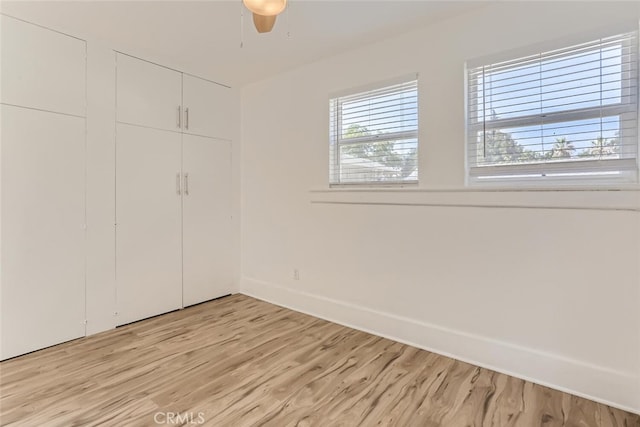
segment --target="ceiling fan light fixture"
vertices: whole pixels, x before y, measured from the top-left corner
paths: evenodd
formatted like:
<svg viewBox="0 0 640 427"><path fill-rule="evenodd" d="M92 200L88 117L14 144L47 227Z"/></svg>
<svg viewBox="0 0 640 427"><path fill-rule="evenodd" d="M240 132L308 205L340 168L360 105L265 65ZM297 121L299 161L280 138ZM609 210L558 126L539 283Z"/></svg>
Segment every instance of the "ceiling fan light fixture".
<svg viewBox="0 0 640 427"><path fill-rule="evenodd" d="M282 12L285 8L288 0L243 0L244 5L253 13L259 15L266 17L275 16Z"/></svg>
<svg viewBox="0 0 640 427"><path fill-rule="evenodd" d="M254 25L258 33L266 33L272 30L275 23L277 17L276 15L270 16L266 16L253 13L253 19Z"/></svg>

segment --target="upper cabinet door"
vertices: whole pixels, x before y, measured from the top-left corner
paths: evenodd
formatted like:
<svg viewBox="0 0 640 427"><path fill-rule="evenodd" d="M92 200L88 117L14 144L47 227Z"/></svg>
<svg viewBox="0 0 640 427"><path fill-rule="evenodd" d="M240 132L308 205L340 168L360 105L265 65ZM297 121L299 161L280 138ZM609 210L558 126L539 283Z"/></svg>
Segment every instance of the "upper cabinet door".
<svg viewBox="0 0 640 427"><path fill-rule="evenodd" d="M228 87L189 75L183 74L183 81L184 133L220 138L229 140L233 139L234 107L232 90Z"/></svg>
<svg viewBox="0 0 640 427"><path fill-rule="evenodd" d="M86 45L85 41L9 17L0 14L1 65L2 64L0 97L1 103L80 116L86 116Z"/></svg>
<svg viewBox="0 0 640 427"><path fill-rule="evenodd" d="M181 104L182 92L181 83L182 73L123 54L117 54L117 121L124 123L140 125L157 129L177 131L181 131Z"/></svg>

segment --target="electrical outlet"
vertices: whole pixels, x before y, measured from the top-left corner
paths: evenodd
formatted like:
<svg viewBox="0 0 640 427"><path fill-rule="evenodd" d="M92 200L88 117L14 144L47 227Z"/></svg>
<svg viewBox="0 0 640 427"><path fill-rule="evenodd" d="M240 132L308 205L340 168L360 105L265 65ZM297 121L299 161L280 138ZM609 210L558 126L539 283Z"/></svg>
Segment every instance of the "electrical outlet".
<svg viewBox="0 0 640 427"><path fill-rule="evenodd" d="M300 280L299 271L297 268L293 270L293 279L296 280Z"/></svg>

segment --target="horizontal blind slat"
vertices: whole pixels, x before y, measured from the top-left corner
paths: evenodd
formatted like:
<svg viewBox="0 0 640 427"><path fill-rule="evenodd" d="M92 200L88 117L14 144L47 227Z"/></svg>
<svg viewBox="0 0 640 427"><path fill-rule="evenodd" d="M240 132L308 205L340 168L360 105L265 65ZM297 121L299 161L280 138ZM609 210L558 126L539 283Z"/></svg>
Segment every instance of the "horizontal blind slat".
<svg viewBox="0 0 640 427"><path fill-rule="evenodd" d="M631 171L637 168L636 159L606 159L604 160L590 160L569 162L541 163L526 165L519 165L515 167L510 165L502 166L485 166L475 167L470 169L470 175L474 177L485 176L517 175L536 174L545 174L569 172L573 171L576 173L587 172Z"/></svg>
<svg viewBox="0 0 640 427"><path fill-rule="evenodd" d="M541 66L543 61L545 65L544 71L547 72L564 69L573 65L584 65L602 60L609 61L616 59L626 58L626 62L631 62L636 57L637 53L630 47L613 47L607 51L602 51L599 49L594 49L581 55L568 55L555 61L549 61L542 57L537 57L525 62L515 64L510 67L497 67L488 65L470 70L470 77L481 77L487 74L497 77L511 73L519 69L527 69L533 66ZM552 67L550 65L563 63L568 61L569 59L573 60L575 64ZM583 58L598 55L598 59L592 59L585 61L576 61L580 58ZM532 74L530 73L520 74L521 78ZM500 81L505 79L498 78L493 81Z"/></svg>
<svg viewBox="0 0 640 427"><path fill-rule="evenodd" d="M635 81L637 72L636 67L636 63L633 63L631 67L623 73L619 70L608 72L607 67L601 68L597 68L585 71L602 70L598 75L591 75L574 78L578 74L584 74L585 70L554 77L556 79L564 76L564 80L550 82L550 77L544 85L542 80L538 78L500 86L494 85L476 84L472 84L468 87L475 92L484 96L489 96L484 94L486 93L494 96L518 92L529 89L529 90L543 88L547 88L554 85L583 82L584 80L602 79L602 83L610 83ZM509 88L505 90L499 90L497 89ZM524 86L530 83L530 86ZM626 73L626 77L622 76Z"/></svg>
<svg viewBox="0 0 640 427"><path fill-rule="evenodd" d="M553 60L553 58L564 56L573 52L581 52L587 50L591 50L595 47L601 46L607 48L613 45L634 46L637 42L637 32L632 32L609 38L605 38L582 44L537 54L531 55L513 60L503 61L491 64L487 64L483 67L491 67L495 70L499 70L502 68L512 68L521 65L528 65L542 59L546 59ZM483 68L481 67L473 67L476 68Z"/></svg>
<svg viewBox="0 0 640 427"><path fill-rule="evenodd" d="M513 88L521 85L530 84L538 84L534 87L543 87L561 83L568 83L596 77L621 76L621 71L601 72L596 76L576 78L571 78L577 74L582 74L593 71L611 68L615 66L607 66L605 67L595 67L574 72L562 74L563 77L567 77L567 79L563 81L545 84L541 84L544 79L540 78L535 78L518 82L505 84L501 85L497 85L492 82L488 85L484 82L480 84L471 84L470 88L478 90L480 87L485 91L489 91L494 94L510 93L519 89L512 89L501 91L496 91L496 89L509 88ZM618 67L629 67L626 71L629 77L619 79L622 81L629 80L633 80L637 67L637 60L622 62ZM541 73L532 73L528 75L538 75ZM558 77L548 77L547 80ZM507 80L506 78L501 81ZM520 76L524 77L528 76Z"/></svg>

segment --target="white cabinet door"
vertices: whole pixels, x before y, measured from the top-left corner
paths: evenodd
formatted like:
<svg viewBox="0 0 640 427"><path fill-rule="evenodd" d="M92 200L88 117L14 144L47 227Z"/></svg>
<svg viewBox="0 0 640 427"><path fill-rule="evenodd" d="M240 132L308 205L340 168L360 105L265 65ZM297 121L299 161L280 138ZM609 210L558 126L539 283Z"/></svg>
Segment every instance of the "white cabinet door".
<svg viewBox="0 0 640 427"><path fill-rule="evenodd" d="M1 153L2 234L1 277L1 360L83 336L85 332L84 318L85 302L85 233L84 228L85 214L85 119L30 109L3 105L1 111L2 140Z"/></svg>
<svg viewBox="0 0 640 427"><path fill-rule="evenodd" d="M118 124L116 140L116 273L118 318L117 323L121 325L176 309L182 307L181 230L181 199L179 183L181 158L181 134L122 124Z"/></svg>
<svg viewBox="0 0 640 427"><path fill-rule="evenodd" d="M158 129L181 131L181 118L179 112L182 96L182 73L122 54L117 54L117 97L116 102L117 118L119 122L135 124Z"/></svg>
<svg viewBox="0 0 640 427"><path fill-rule="evenodd" d="M194 76L183 74L183 106L185 110L184 121L184 132L192 134L227 139L233 139L233 111L232 92L230 88Z"/></svg>
<svg viewBox="0 0 640 427"><path fill-rule="evenodd" d="M0 97L2 103L28 107L82 116L85 115L86 44L84 41L9 17L0 14L1 42L1 63L2 67Z"/></svg>
<svg viewBox="0 0 640 427"><path fill-rule="evenodd" d="M194 304L228 294L232 292L231 223L231 150L230 142L208 138L189 135L183 135L183 172L185 176L185 191L183 195L183 297L185 306Z"/></svg>

